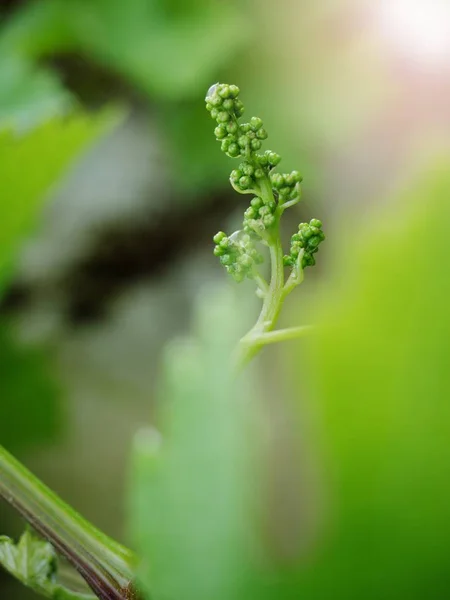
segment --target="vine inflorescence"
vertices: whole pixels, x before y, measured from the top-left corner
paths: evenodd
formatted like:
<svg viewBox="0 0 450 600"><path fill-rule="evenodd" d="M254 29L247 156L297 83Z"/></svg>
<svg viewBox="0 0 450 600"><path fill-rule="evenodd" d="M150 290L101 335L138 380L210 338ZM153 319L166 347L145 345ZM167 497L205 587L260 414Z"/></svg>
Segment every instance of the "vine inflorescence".
<svg viewBox="0 0 450 600"><path fill-rule="evenodd" d="M244 106L239 97L240 90L237 86L217 83L208 90L206 98L206 107L217 124L214 131L216 138L221 144L221 150L228 156L243 161L230 174L230 184L239 193L253 196L244 214L242 229L229 236L221 231L214 236L214 253L231 276L239 283L246 278L255 280L258 286L257 293L264 300L261 314L256 324L242 341L246 349L245 354L248 359L264 342L264 334L273 329L285 296L303 280L303 269L315 264L315 256L324 237L321 220L313 219L308 223L299 223L298 232L292 236L289 254L283 256L280 237L280 219L286 209L300 202L302 176L295 170L287 174L275 171L281 160L281 156L272 151L259 152L268 135L262 120L258 117L253 117L247 122L239 122L244 112ZM271 275L270 282L265 281L258 269L264 258L255 244L268 247L271 259ZM285 281L284 268L290 268L290 274Z"/></svg>

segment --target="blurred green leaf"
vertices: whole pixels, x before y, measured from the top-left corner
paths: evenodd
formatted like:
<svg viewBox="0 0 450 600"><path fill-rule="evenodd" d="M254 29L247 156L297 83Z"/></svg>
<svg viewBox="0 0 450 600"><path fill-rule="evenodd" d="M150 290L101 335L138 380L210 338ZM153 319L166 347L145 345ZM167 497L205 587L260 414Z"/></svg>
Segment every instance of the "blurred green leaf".
<svg viewBox="0 0 450 600"><path fill-rule="evenodd" d="M106 112L96 117L90 117L86 115L74 115L69 118L54 120L26 134L20 136L9 131L0 132L0 203L1 211L0 234L0 292L7 283L9 275L13 272L14 260L22 238L28 234L35 223L47 191L54 184L77 154L91 141L114 122L111 113ZM52 381L43 351L22 346L15 339L5 322L0 322L0 439L3 445L13 450L48 439L55 434L61 420L57 400L58 392L56 384Z"/></svg>
<svg viewBox="0 0 450 600"><path fill-rule="evenodd" d="M449 304L450 292L448 232L450 225L450 169L447 161L430 169L424 178L413 182L400 198L395 198L369 231L351 240L351 248L338 253L336 266L341 282L338 290L327 290L324 309L319 320L324 324L313 351L312 387L322 421L321 437L326 443L326 471L330 481L331 499L330 528L320 550L303 570L298 592L308 599L336 598L355 599L416 599L446 597L450 584L450 562L448 556L450 533L450 317Z"/></svg>
<svg viewBox="0 0 450 600"><path fill-rule="evenodd" d="M214 599L247 598L245 589L251 542L251 524L249 520L249 509L255 494L249 470L252 438L250 433L252 402L242 386L238 386L230 373L230 355L237 338L236 322L239 318L239 306L223 291L207 294L201 300L196 337L177 342L170 346L166 355L161 412L162 439L155 431L142 432L137 436L133 460L133 480L129 515L134 543L143 560L140 575L144 590L156 598Z"/></svg>
<svg viewBox="0 0 450 600"><path fill-rule="evenodd" d="M13 576L40 595L57 600L95 600L94 595L75 592L65 588L56 582L57 562L57 557L53 546L48 542L41 540L27 529L22 535L17 544L7 536L0 536L0 564Z"/></svg>
<svg viewBox="0 0 450 600"><path fill-rule="evenodd" d="M66 113L73 102L69 93L64 90L53 74L41 68L35 68L29 63L16 57L0 56L0 128L9 128L14 130L25 131L53 117Z"/></svg>
<svg viewBox="0 0 450 600"><path fill-rule="evenodd" d="M50 370L48 363L41 349L24 347L18 344L4 323L0 323L0 442L12 452L51 439L57 432L61 423L60 407L58 401L59 389Z"/></svg>
<svg viewBox="0 0 450 600"><path fill-rule="evenodd" d="M81 53L98 63L125 76L146 92L168 99L179 99L191 96L201 87L206 89L214 75L233 56L248 33L244 29L244 23L237 7L215 0L176 1L144 0L131 0L125 4L122 0L91 0L87 6L85 0L51 0L44 3L34 3L22 10L9 26L11 30L6 46L9 50L22 52L26 56L39 56L68 51Z"/></svg>
<svg viewBox="0 0 450 600"><path fill-rule="evenodd" d="M2 217L0 227L0 292L10 269L20 241L30 230L35 221L43 202L45 194L58 179L80 151L103 131L107 125L112 123L111 113L105 113L95 117L79 114L53 120L24 135L18 135L11 131L0 131L0 204Z"/></svg>

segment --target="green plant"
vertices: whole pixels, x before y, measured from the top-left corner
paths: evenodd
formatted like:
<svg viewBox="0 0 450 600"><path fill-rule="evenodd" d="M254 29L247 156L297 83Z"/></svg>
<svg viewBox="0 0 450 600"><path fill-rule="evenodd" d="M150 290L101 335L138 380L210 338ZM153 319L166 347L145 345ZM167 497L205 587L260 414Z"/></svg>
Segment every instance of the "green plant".
<svg viewBox="0 0 450 600"><path fill-rule="evenodd" d="M240 341L238 363L244 366L264 344L300 336L309 330L305 327L273 331L284 300L291 291L302 282L304 269L315 264L314 255L324 238L321 222L316 219L300 224L297 232L292 236L289 254L283 256L280 234L280 220L285 210L299 202L301 175L296 171L284 175L274 170L282 158L273 152L258 153L267 134L260 119L254 116L249 123L239 123L244 108L238 97L240 91L235 85L217 84L210 89L207 96L207 108L217 123L215 133L225 153L232 158L241 158L242 162L231 174L230 180L234 189L240 193L253 195L249 208L245 211L243 229L228 236L222 231L214 236L215 253L237 283L248 277L256 282L258 296L264 301L261 313L254 327ZM14 576L40 594L60 600L81 600L94 597L68 588L58 577L55 549L76 568L98 598L106 600L137 598L135 583L137 560L133 553L101 533L63 502L19 463L10 453L0 446L0 495L14 507L46 541L42 541L27 531L16 546L10 538L0 537L0 563ZM229 411L229 397L239 398L239 393L230 380L219 329L212 335L202 335L208 351L187 352L191 359L185 364L186 347L180 359L186 369L183 385L190 403L189 413L194 416L195 398L200 400L199 408L203 410L203 399L213 393L219 379L223 378L219 405L211 402L210 418L223 426ZM242 426L237 406L223 440L223 472L218 469L216 480L218 487L229 474L228 458L234 454L239 463L238 446L228 447L229 436ZM242 525L236 525L234 510L238 505L238 495L230 488L227 506L223 506L230 519L227 526L215 528L212 522L221 523L221 515L216 515L210 524L218 535L224 534L228 526L239 537ZM167 493L166 482L175 492L180 471L169 462L163 466L163 479L155 489L155 496ZM270 282L266 281L259 269L264 260L256 244L268 247L271 271ZM185 428L190 418L179 407L181 428ZM208 363L212 377L206 379L202 372L202 365ZM182 456L194 458L202 449L196 447L191 455L182 448ZM240 471L232 479L237 490L242 479ZM203 472L199 471L198 490L202 489ZM234 549L230 546L230 563L234 564ZM180 523L190 518L182 510ZM285 269L290 269L290 275L285 279ZM210 312L205 306L204 316ZM175 363L181 356L175 354ZM222 459L217 455L218 465Z"/></svg>
<svg viewBox="0 0 450 600"><path fill-rule="evenodd" d="M228 157L241 159L239 166L231 172L230 181L233 188L240 194L249 194L253 196L245 212L242 229L228 236L222 231L214 236L214 253L231 276L239 283L246 278L254 280L257 286L257 295L264 301L258 320L251 330L241 340L239 361L244 364L255 355L264 344L301 336L310 329L303 327L273 331L284 301L288 294L303 281L305 268L315 264L314 254L318 251L320 243L325 239L321 221L313 219L308 223L300 223L297 232L291 237L290 252L283 256L280 232L280 221L285 211L300 202L302 177L298 171L282 174L275 170L281 160L281 156L267 149L263 155L258 152L268 135L261 119L255 116L245 123L239 121L244 112L244 106L239 97L238 86L218 83L209 89L206 98L206 107L217 124L214 131L216 138L221 144L221 149ZM270 280L266 281L259 268L264 259L256 244L267 247L270 257ZM285 280L285 267L290 269L289 277Z"/></svg>

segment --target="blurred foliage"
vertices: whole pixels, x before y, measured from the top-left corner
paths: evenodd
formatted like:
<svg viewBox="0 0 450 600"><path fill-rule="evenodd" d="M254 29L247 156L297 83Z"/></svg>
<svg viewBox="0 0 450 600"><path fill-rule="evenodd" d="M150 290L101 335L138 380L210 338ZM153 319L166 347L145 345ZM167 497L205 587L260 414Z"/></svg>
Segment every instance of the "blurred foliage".
<svg viewBox="0 0 450 600"><path fill-rule="evenodd" d="M446 266L449 255L447 232L450 226L450 169L446 159L431 166L426 175L411 183L374 221L370 232L361 233L337 254L336 270L340 281L333 290L327 289L319 317L322 327L309 362L312 400L316 405L322 428L320 440L324 442L330 498L329 531L318 554L304 572L299 585L306 598L420 599L445 596L450 583L448 552L450 529L450 453L448 441L450 433L450 372L448 366L450 351L450 280Z"/></svg>
<svg viewBox="0 0 450 600"><path fill-rule="evenodd" d="M44 3L38 2L31 3L21 10L13 21L7 40L3 46L10 50L21 50L24 56L36 58L53 53L78 52L128 78L147 93L170 99L179 99L195 95L199 85L206 84L221 65L226 65L235 50L234 46L245 34L236 8L229 4L210 0L183 1L179 0L161 1L131 0L125 4L120 0L91 0L88 5L84 0L50 0Z"/></svg>
<svg viewBox="0 0 450 600"><path fill-rule="evenodd" d="M441 596L449 584L447 549L450 523L449 465L450 323L448 308L450 282L444 265L448 255L446 232L450 224L450 180L448 164L438 164L373 220L371 234L366 231L351 239L351 247L338 250L339 280L326 290L319 314L320 330L314 341L284 348L290 363L289 394L298 407L292 414L296 438L301 437L300 414L305 408L305 368L311 385L311 403L319 424L308 452L324 443L322 471L326 499L316 499L327 511L321 514L322 532L307 553L287 563L264 550L260 518L269 492L263 485L267 465L259 465L261 433L267 427L254 396L228 376L224 358L237 334L231 325L239 311L209 297L201 300L197 338L170 347L166 361L161 424L163 439L155 431L138 435L134 456L130 515L133 538L143 560L141 575L145 590L156 597L215 598L350 598L420 598ZM294 536L296 511L303 512L310 489L304 488L298 501L287 496L295 494L295 481L304 458L294 456L282 506L270 513L273 527L283 513ZM283 435L271 448L277 454ZM281 395L276 410L283 411Z"/></svg>
<svg viewBox="0 0 450 600"><path fill-rule="evenodd" d="M78 0L50 0L46 2L30 2L4 23L0 36L0 61L9 66L3 73L7 98L0 97L0 120L3 106L10 107L13 102L16 108L15 118L21 125L44 114L58 114L75 100L38 61L55 56L80 56L87 60L87 68L100 67L121 78L146 95L148 100L158 106L162 130L167 138L179 177L175 183L178 188L196 190L198 196L201 188L214 186L224 175L219 154L212 152L204 140L210 131L202 107L206 91L219 72L226 68L245 42L251 43L251 26L249 20L243 17L242 10L231 3L214 0L179 0L161 1L133 0L125 4L120 0L95 0L88 3ZM34 75L26 80L22 73L28 70Z"/></svg>
<svg viewBox="0 0 450 600"><path fill-rule="evenodd" d="M0 285L4 284L19 243L30 231L42 206L43 196L61 175L63 171L86 144L93 140L106 126L111 124L112 113L95 118L80 113L67 118L56 119L48 122L23 135L19 135L10 130L0 131L0 178L2 182L1 198L2 216L2 225L0 231Z"/></svg>
<svg viewBox="0 0 450 600"><path fill-rule="evenodd" d="M158 598L237 599L245 597L245 580L248 568L248 501L250 490L249 452L248 444L253 405L249 397L245 398L245 385L238 385L231 375L229 358L239 330L237 326L239 307L230 290L223 288L203 295L199 303L195 335L191 338L174 342L167 348L160 418L163 438L155 431L143 431L137 436L133 461L133 476L129 514L133 539L142 561L140 576L144 590Z"/></svg>
<svg viewBox="0 0 450 600"><path fill-rule="evenodd" d="M64 90L54 74L41 68L37 68L27 62L16 57L10 57L0 56L0 127L13 129L21 131L28 130L55 115L64 114L73 103L69 93Z"/></svg>
<svg viewBox="0 0 450 600"><path fill-rule="evenodd" d="M58 431L61 424L61 408L58 400L59 390L45 356L41 349L25 347L18 343L4 321L0 326L0 372L1 390L0 413L0 436L1 444L13 451L51 439Z"/></svg>
<svg viewBox="0 0 450 600"><path fill-rule="evenodd" d="M48 122L25 134L20 135L9 130L0 132L0 155L1 205L2 217L0 229L0 291L5 288L14 270L14 262L22 241L35 225L46 194L81 150L114 122L114 115L109 111L92 117L80 113ZM4 319L0 324L0 374L1 388L0 419L0 437L2 444L11 449L44 440L55 433L60 420L57 398L57 387L50 377L43 352L18 345Z"/></svg>

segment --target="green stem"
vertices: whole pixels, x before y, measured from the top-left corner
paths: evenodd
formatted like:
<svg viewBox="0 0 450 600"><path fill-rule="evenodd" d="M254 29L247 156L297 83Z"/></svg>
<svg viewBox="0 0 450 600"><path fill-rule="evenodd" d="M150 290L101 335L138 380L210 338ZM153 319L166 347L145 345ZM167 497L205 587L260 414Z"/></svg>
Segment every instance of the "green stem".
<svg viewBox="0 0 450 600"><path fill-rule="evenodd" d="M131 583L134 576L135 558L130 551L101 532L64 502L0 445L0 496L14 508L75 567L98 597L103 600L128 600L134 597Z"/></svg>
<svg viewBox="0 0 450 600"><path fill-rule="evenodd" d="M254 337L246 336L241 341L242 344L251 344L249 345L258 344L265 345L293 339L297 339L306 335L313 330L313 326L302 326L277 330L259 334L260 335L255 334Z"/></svg>
<svg viewBox="0 0 450 600"><path fill-rule="evenodd" d="M284 290L284 278L283 251L281 243L280 228L280 222L281 210L277 211L276 220L270 233L266 240L269 249L271 274L270 283L267 291L264 296L263 305L258 319L255 325L241 341L237 361L238 365L241 367L248 363L261 349L264 344L260 342L261 335L272 330L275 326L277 320L285 297ZM260 181L260 188L261 196L265 203L274 202L274 197L270 182L266 177Z"/></svg>

